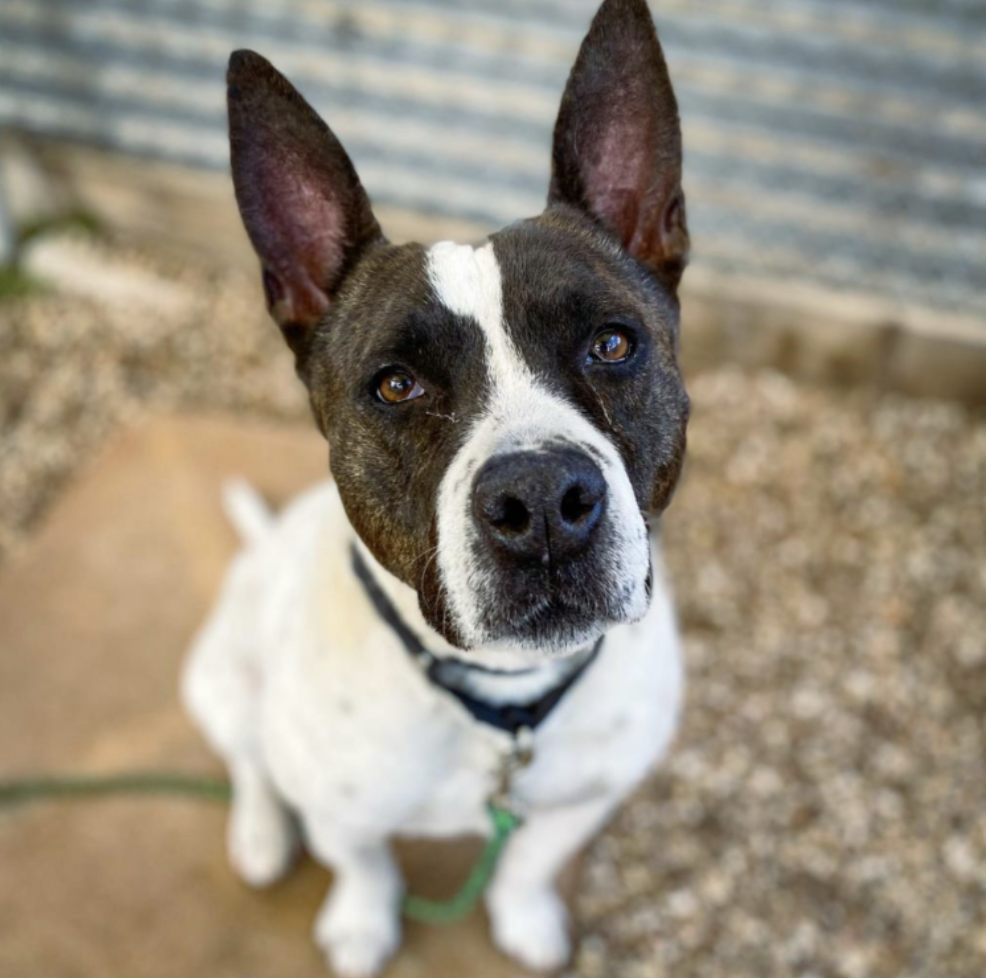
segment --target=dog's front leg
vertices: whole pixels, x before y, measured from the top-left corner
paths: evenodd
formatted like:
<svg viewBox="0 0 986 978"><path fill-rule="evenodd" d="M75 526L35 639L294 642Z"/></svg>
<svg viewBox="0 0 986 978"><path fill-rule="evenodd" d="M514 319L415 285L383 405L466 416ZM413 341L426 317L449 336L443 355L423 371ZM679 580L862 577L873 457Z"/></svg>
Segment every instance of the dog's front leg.
<svg viewBox="0 0 986 978"><path fill-rule="evenodd" d="M564 964L570 955L567 909L555 886L556 878L568 862L603 825L616 803L615 799L608 797L589 802L533 813L508 844L486 898L494 940L500 949L529 969L540 971L554 970Z"/></svg>
<svg viewBox="0 0 986 978"><path fill-rule="evenodd" d="M298 845L296 830L290 813L278 796L261 766L244 756L229 758L227 762L233 788L233 798L227 833L227 842L230 861L243 880L253 887L265 887L280 879L293 863Z"/></svg>
<svg viewBox="0 0 986 978"><path fill-rule="evenodd" d="M380 971L400 944L400 905L404 884L386 841L352 837L333 820L305 817L306 837L312 854L334 872L333 885L316 919L313 938L326 955L334 972L342 978L369 978Z"/></svg>

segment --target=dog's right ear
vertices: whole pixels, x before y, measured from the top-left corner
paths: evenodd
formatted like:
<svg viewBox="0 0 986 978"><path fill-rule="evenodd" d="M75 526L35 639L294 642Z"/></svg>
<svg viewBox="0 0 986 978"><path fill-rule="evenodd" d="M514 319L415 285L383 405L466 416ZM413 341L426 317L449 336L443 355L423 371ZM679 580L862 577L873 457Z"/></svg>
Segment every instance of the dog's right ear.
<svg viewBox="0 0 986 978"><path fill-rule="evenodd" d="M266 59L249 50L233 52L226 77L232 173L237 202L244 225L262 266L264 290L269 310L299 360L304 356L312 329L328 309L330 299L355 261L369 245L385 240L349 156L331 130L296 90Z"/></svg>

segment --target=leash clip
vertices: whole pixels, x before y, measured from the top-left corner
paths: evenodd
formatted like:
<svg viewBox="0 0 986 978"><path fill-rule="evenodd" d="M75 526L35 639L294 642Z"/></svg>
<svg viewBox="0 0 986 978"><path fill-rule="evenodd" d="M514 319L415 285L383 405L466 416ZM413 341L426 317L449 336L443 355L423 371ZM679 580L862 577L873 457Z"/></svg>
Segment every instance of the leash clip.
<svg viewBox="0 0 986 978"><path fill-rule="evenodd" d="M534 759L534 732L529 726L521 726L512 734L509 749L501 756L496 787L490 799L490 804L495 808L519 817L518 807L514 798L513 783L516 774L530 765Z"/></svg>

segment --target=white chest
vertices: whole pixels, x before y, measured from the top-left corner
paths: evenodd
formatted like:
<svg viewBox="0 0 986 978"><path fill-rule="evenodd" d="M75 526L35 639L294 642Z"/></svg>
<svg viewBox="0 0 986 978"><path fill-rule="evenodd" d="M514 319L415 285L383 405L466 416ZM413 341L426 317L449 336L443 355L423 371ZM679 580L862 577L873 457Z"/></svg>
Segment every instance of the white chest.
<svg viewBox="0 0 986 978"><path fill-rule="evenodd" d="M295 806L336 822L390 834L450 836L487 831L486 803L497 787L502 763L511 746L508 735L475 721L447 692L432 686L393 638L382 630L375 645L358 656L321 647L284 656L270 674L262 712L263 747L267 764L281 791ZM599 656L534 735L534 762L513 779L514 794L522 810L540 810L571 805L608 795L619 797L648 770L665 748L677 721L682 679L677 647L657 621L619 628L609 635Z"/></svg>

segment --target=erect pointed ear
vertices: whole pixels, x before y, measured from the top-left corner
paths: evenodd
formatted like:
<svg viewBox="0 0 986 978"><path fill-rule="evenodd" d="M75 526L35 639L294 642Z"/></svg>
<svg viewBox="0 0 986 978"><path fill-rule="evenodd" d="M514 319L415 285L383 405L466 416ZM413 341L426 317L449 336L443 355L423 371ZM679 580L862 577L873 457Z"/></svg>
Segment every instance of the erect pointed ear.
<svg viewBox="0 0 986 978"><path fill-rule="evenodd" d="M298 357L304 354L312 328L326 312L330 299L357 258L368 245L384 239L352 163L336 136L289 82L263 56L244 50L232 53L227 74L227 93L232 172L237 201L245 228L262 265L264 290L270 312Z"/></svg>
<svg viewBox="0 0 986 978"><path fill-rule="evenodd" d="M675 289L686 263L689 245L681 180L682 159L681 136L677 106L664 58L646 0L604 0L584 41L566 87L554 133L553 166L549 203L564 203L579 207L618 235L627 251L651 266Z"/></svg>

